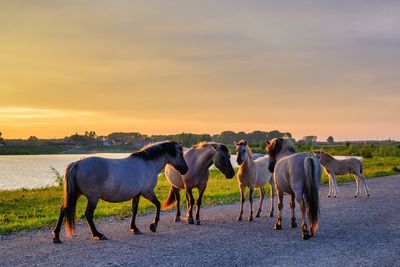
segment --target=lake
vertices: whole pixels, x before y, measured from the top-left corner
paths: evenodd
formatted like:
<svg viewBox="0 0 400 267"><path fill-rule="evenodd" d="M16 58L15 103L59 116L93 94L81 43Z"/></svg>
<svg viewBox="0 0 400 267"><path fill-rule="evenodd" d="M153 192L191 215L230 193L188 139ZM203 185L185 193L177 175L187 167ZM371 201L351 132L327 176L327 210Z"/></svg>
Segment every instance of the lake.
<svg viewBox="0 0 400 267"><path fill-rule="evenodd" d="M127 157L131 153L99 153L97 154L72 154L64 155L66 154L58 155L10 155L0 156L0 190L8 190L24 188L37 188L56 185L55 177L50 168L51 166L58 170L63 175L66 167L70 163L86 157L95 156L110 158L120 158ZM234 156L231 161L233 166L237 166Z"/></svg>

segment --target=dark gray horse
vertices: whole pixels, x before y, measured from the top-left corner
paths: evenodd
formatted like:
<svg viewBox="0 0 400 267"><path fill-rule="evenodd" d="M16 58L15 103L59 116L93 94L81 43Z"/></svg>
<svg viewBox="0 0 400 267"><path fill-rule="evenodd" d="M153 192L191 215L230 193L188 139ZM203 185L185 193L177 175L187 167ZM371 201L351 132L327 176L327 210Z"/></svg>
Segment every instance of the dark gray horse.
<svg viewBox="0 0 400 267"><path fill-rule="evenodd" d="M56 226L53 232L54 236L53 243L61 243L59 236L60 229L62 224L63 218L66 217L66 221L65 225L67 236L71 236L75 226L75 211L78 198L82 195L86 196L88 202L85 214L94 239L103 240L107 238L97 230L93 221L93 214L99 199L110 202L124 202L132 199L132 219L130 227L134 234L140 233L139 229L136 227L135 220L137 214L139 201L141 195L153 203L157 209L154 221L150 226L152 232L156 231L159 219L160 211L160 204L154 192L160 171L164 168L166 164L170 164L176 168L180 173L185 174L188 169L183 154L182 147L174 141L167 141L153 144L148 146L126 158L120 159L109 159L97 157L91 157L74 162L69 165L66 170L64 180L64 203L60 209L60 215Z"/></svg>
<svg viewBox="0 0 400 267"><path fill-rule="evenodd" d="M302 214L302 235L303 239L308 239L314 235L318 228L319 206L319 197L318 192L321 179L321 168L317 158L309 153L296 153L293 146L288 140L280 138L276 138L267 143L267 152L269 156L269 170L274 173L274 180L276 187L278 198L278 212L277 221L274 229L281 230L281 212L283 205L283 193L285 192L291 196L290 206L292 211L292 218L291 227L297 227L295 215L295 200L299 203ZM307 213L310 226L309 232L305 221L306 211Z"/></svg>

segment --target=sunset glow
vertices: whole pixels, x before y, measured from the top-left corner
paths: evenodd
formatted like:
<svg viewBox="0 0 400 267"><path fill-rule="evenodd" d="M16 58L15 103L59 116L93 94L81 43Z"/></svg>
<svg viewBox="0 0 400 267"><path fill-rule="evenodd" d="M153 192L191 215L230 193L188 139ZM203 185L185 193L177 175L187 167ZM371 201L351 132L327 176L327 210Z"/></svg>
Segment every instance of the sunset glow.
<svg viewBox="0 0 400 267"><path fill-rule="evenodd" d="M60 137L88 130L103 134L119 131L134 131L146 134L164 134L185 132L202 133L218 133L225 130L246 131L276 129L292 133L296 139L312 133L323 141L331 134L337 140L400 139L400 77L398 73L400 68L400 3L393 1L317 1L313 2L247 1L65 1L10 1L0 4L0 130L5 138L26 138L33 135L43 138Z"/></svg>

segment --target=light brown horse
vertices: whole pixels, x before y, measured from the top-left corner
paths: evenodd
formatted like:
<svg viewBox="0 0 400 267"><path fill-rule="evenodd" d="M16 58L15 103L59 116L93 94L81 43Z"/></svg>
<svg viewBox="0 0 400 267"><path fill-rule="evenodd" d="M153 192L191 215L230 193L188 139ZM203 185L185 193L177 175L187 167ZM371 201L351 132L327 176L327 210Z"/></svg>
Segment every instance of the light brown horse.
<svg viewBox="0 0 400 267"><path fill-rule="evenodd" d="M200 210L202 199L209 177L209 167L213 164L229 179L233 177L235 173L230 161L230 155L228 147L220 143L208 142L202 142L184 152L184 158L188 165L188 171L184 176L172 166L167 166L165 169L165 173L167 180L171 183L171 188L168 197L162 207L165 210L171 208L176 201L177 203L176 215L174 219L175 222L179 222L181 214L180 209L180 190L185 188L187 203L187 222L190 224L194 224L193 216L192 213L195 200L194 199L192 191L195 187L199 190L199 195L197 200L196 225L200 225Z"/></svg>
<svg viewBox="0 0 400 267"><path fill-rule="evenodd" d="M329 177L329 190L328 197L332 196L336 197L338 191L337 186L336 179L335 175L339 175L352 174L356 180L357 188L354 197L358 196L360 192L360 180L363 185L365 193L368 198L369 194L369 189L367 184L366 179L362 174L363 170L363 164L359 159L355 158L349 158L341 160L336 159L329 154L325 152L318 150L313 151L314 155L318 158L324 170Z"/></svg>
<svg viewBox="0 0 400 267"><path fill-rule="evenodd" d="M276 230L282 229L281 222L281 211L283 207L283 194L287 192L291 197L290 205L292 213L292 220L290 227L297 227L295 212L295 200L299 203L302 214L302 235L303 239L308 239L314 235L318 229L319 213L319 193L318 193L321 177L321 168L317 158L310 153L297 153L290 141L282 138L277 138L267 141L266 149L269 156L269 164L268 169L274 173L274 180L276 187L278 198L278 212L277 221L275 225ZM305 218L307 212L310 228L308 230Z"/></svg>
<svg viewBox="0 0 400 267"><path fill-rule="evenodd" d="M245 190L248 186L250 193L249 191L250 212L249 221L253 221L253 200L254 188L258 186L260 193L260 202L258 210L256 217L260 217L263 202L265 195L265 190L264 186L268 183L270 184L271 198L271 202L270 217L273 217L275 188L272 178L272 174L268 169L269 162L268 157L260 157L253 161L253 156L250 148L245 140L241 140L241 141L235 144L236 148L236 152L237 162L240 165L239 170L237 177L241 194L240 213L237 221L242 221L243 207L245 200Z"/></svg>

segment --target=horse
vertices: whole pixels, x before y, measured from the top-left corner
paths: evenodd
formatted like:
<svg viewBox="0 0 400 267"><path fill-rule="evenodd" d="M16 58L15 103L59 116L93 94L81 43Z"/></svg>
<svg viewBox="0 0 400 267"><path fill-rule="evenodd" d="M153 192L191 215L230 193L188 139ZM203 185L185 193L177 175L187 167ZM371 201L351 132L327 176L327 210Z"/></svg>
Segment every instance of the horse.
<svg viewBox="0 0 400 267"><path fill-rule="evenodd" d="M180 190L185 188L187 203L187 224L194 224L192 212L195 200L191 191L196 187L199 191L199 195L197 200L196 221L196 225L200 225L200 207L202 202L202 198L209 178L209 167L213 164L224 174L226 178L230 179L236 174L230 162L230 155L228 147L220 143L208 142L201 142L184 152L184 157L188 165L188 172L184 175L178 172L174 167L169 165L165 169L165 175L171 186L167 199L162 205L162 209L166 210L171 208L176 201L177 203L176 214L174 218L174 222L179 222L181 214L180 209Z"/></svg>
<svg viewBox="0 0 400 267"><path fill-rule="evenodd" d="M240 211L238 221L242 221L243 207L245 200L245 190L247 186L249 189L250 214L249 221L253 221L253 196L255 187L259 187L260 197L260 202L256 217L260 217L262 209L262 206L265 195L265 190L264 186L268 183L270 184L271 194L271 202L270 217L273 217L274 207L275 186L272 179L272 174L268 169L269 161L268 157L257 157L255 161L250 148L245 140L242 140L237 143L234 143L236 148L236 161L240 167L237 176L237 178L241 195Z"/></svg>
<svg viewBox="0 0 400 267"><path fill-rule="evenodd" d="M188 168L183 156L182 147L177 143L173 141L167 141L151 144L125 158L119 159L109 159L98 157L89 157L69 164L65 171L64 182L64 202L60 209L58 221L53 233L53 243L61 243L59 235L64 216L66 219L65 227L67 236L70 237L75 228L75 211L78 198L83 195L87 198L88 202L85 214L93 237L98 240L107 240L106 236L99 232L96 228L93 221L93 215L99 200L117 203L132 200L132 218L130 226L131 231L135 234L141 234L135 223L140 196L144 197L153 203L156 207L156 214L153 223L149 226L152 232L156 231L160 215L160 204L154 192L160 171L168 164L173 165L181 174L185 174Z"/></svg>
<svg viewBox="0 0 400 267"><path fill-rule="evenodd" d="M292 228L297 227L295 212L295 200L299 203L302 214L302 238L306 240L314 236L318 229L319 213L319 196L318 192L322 174L321 167L316 157L310 153L297 153L290 141L282 138L277 138L267 141L266 150L269 156L269 164L268 169L274 173L274 180L276 187L278 198L278 209L277 220L274 227L277 231L282 229L281 222L282 224L281 212L283 205L283 194L286 193L292 197L290 203L292 218L290 226ZM306 218L306 212L307 212L309 224L309 229L307 229Z"/></svg>
<svg viewBox="0 0 400 267"><path fill-rule="evenodd" d="M360 193L360 180L363 185L366 196L369 197L369 189L367 184L366 179L362 174L363 170L363 166L362 161L356 158L349 158L341 160L336 159L329 154L320 150L316 150L312 152L319 160L325 172L329 177L329 189L328 196L329 198L332 194L335 199L338 191L337 186L335 174L336 175L352 174L356 181L357 187L356 192L354 196L356 198Z"/></svg>

